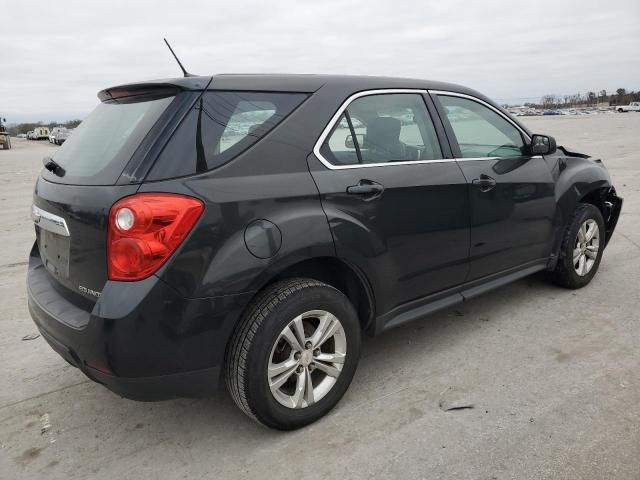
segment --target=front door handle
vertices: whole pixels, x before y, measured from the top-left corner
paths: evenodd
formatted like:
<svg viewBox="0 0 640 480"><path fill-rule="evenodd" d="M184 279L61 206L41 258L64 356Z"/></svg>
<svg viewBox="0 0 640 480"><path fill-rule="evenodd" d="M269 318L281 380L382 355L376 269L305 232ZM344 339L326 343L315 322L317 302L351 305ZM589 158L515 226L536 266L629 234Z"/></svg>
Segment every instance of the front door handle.
<svg viewBox="0 0 640 480"><path fill-rule="evenodd" d="M347 194L352 195L356 195L370 197L376 197L382 194L384 187L380 184L376 182L369 180L364 179L359 181L357 185L348 186L346 190Z"/></svg>
<svg viewBox="0 0 640 480"><path fill-rule="evenodd" d="M479 188L481 192L487 192L493 189L497 184L496 180L489 176L482 173L479 178L473 179L471 182Z"/></svg>

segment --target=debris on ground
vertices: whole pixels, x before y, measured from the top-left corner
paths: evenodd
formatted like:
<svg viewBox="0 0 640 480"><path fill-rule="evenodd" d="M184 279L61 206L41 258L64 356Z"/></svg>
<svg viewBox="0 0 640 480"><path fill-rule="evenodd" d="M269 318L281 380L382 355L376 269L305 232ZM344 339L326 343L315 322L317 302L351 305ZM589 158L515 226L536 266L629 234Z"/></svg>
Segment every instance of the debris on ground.
<svg viewBox="0 0 640 480"><path fill-rule="evenodd" d="M49 443L55 443L57 439L56 438L55 434L52 430L52 426L50 421L50 417L48 413L44 413L40 418L41 428L41 435L47 435L49 439Z"/></svg>
<svg viewBox="0 0 640 480"><path fill-rule="evenodd" d="M36 339L41 336L40 335L39 333L31 333L33 334L29 334L22 337L22 341L28 341Z"/></svg>
<svg viewBox="0 0 640 480"><path fill-rule="evenodd" d="M439 403L440 408L444 411L451 411L467 409L473 409L475 404L467 403L449 402L442 400Z"/></svg>
<svg viewBox="0 0 640 480"><path fill-rule="evenodd" d="M439 408L444 411L452 411L468 409L472 409L476 406L473 403L468 401L464 392L457 390L453 387L448 387L440 393Z"/></svg>

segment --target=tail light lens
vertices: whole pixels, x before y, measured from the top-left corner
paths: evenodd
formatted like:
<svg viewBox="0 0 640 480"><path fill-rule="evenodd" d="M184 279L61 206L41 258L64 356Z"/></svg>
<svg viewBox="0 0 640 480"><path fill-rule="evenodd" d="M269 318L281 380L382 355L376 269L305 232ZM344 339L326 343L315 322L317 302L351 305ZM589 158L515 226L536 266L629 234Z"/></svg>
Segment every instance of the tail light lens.
<svg viewBox="0 0 640 480"><path fill-rule="evenodd" d="M142 193L121 199L112 206L109 217L107 249L108 267L108 276L110 280L135 281L146 278L158 270L173 253L190 232L204 210L204 204L199 200L188 196L162 193Z"/></svg>

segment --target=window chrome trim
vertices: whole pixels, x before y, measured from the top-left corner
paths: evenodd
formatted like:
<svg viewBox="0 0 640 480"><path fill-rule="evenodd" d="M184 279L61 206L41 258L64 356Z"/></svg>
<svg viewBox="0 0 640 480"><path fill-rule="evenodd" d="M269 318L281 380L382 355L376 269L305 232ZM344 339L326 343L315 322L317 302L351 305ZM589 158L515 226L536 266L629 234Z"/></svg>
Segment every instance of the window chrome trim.
<svg viewBox="0 0 640 480"><path fill-rule="evenodd" d="M492 160L499 160L509 158L519 158L523 157L522 155L518 156L493 157L459 157L454 160L461 162L471 161ZM531 159L541 159L544 157L540 155L533 156L525 156Z"/></svg>
<svg viewBox="0 0 640 480"><path fill-rule="evenodd" d="M519 125L512 119L506 115L500 110L485 101L471 95L441 90L427 90L432 94L438 95L451 96L463 98L479 103L487 107L499 115L520 131L530 143L531 138L527 132Z"/></svg>
<svg viewBox="0 0 640 480"><path fill-rule="evenodd" d="M497 160L508 157L477 157L469 158L457 157L449 159L418 160L377 163L344 165L334 165L321 155L320 150L321 147L344 112L353 101L361 97L385 94L430 94L453 96L465 98L479 103L489 108L498 114L519 130L530 142L530 136L520 126L498 109L486 102L476 97L470 95L454 92L439 90L417 89L405 89L391 88L389 89L378 89L361 91L349 96L341 105L337 111L331 118L313 147L313 153L324 166L331 170L341 170L362 168L415 165L435 163L448 163L460 161ZM529 158L544 158L541 156L532 156Z"/></svg>
<svg viewBox="0 0 640 480"><path fill-rule="evenodd" d="M60 235L63 236L69 237L70 235L65 219L41 209L33 204L32 206L31 217L34 223L41 228Z"/></svg>
<svg viewBox="0 0 640 480"><path fill-rule="evenodd" d="M444 159L422 160L402 161L378 163L343 165L334 165L322 156L320 152L321 147L344 112L353 101L361 97L385 94L417 94L419 95L428 94L428 90L424 89L405 89L391 88L389 89L383 89L367 90L355 93L347 98L332 117L314 145L313 150L314 155L328 168L332 170L341 170L359 168L381 167L407 165L414 165L434 163L445 163L454 162L456 159ZM437 147L441 148L440 143Z"/></svg>

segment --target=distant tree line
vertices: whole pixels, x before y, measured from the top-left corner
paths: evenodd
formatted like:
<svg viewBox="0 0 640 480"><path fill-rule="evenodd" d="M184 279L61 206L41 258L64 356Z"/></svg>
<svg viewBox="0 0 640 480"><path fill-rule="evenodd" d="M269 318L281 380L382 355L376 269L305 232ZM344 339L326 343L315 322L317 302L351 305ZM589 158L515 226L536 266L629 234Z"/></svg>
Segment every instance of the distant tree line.
<svg viewBox="0 0 640 480"><path fill-rule="evenodd" d="M563 95L547 94L542 97L539 103L525 103L525 106L545 109L579 107L595 106L600 103L609 103L609 105L626 105L634 101L640 101L640 91L633 91L627 92L626 88L618 88L615 93L609 93L605 90L601 90L597 92L590 91L585 94L577 93L578 94Z"/></svg>
<svg viewBox="0 0 640 480"><path fill-rule="evenodd" d="M48 127L50 131L53 127L62 126L66 128L76 128L81 122L81 120L77 119L64 122L51 122L47 123L40 121L41 122L24 123L16 124L6 128L11 136L15 136L22 133L26 134L27 132L32 130L37 127Z"/></svg>

